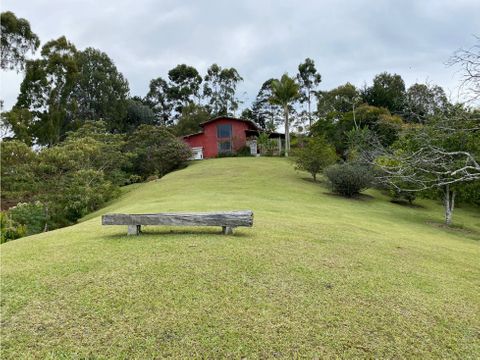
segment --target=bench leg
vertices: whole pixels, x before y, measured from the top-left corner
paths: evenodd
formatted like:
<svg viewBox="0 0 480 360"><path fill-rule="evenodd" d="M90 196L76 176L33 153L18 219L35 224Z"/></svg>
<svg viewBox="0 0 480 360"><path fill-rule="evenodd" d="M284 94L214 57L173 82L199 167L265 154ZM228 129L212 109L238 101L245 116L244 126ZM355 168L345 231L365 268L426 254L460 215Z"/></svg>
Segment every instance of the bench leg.
<svg viewBox="0 0 480 360"><path fill-rule="evenodd" d="M141 231L141 225L128 225L128 235L139 235Z"/></svg>
<svg viewBox="0 0 480 360"><path fill-rule="evenodd" d="M224 235L228 235L233 234L233 227L227 226L222 226L222 232Z"/></svg>

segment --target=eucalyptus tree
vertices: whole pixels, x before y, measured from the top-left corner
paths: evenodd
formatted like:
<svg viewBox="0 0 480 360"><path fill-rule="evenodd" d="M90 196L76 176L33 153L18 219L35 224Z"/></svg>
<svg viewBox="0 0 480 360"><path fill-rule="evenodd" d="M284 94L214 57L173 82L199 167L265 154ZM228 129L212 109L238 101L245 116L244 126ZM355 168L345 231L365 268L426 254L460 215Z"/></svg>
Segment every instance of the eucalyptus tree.
<svg viewBox="0 0 480 360"><path fill-rule="evenodd" d="M25 75L20 87L20 92L15 107L27 109L32 113L32 123L29 127L38 144L50 146L60 141L66 132L74 128L73 124L75 111L75 106L72 100L72 94L79 76L78 66L76 60L77 48L63 36L57 39L47 42L42 48L40 59L26 61Z"/></svg>
<svg viewBox="0 0 480 360"><path fill-rule="evenodd" d="M312 97L315 95L317 86L321 83L321 76L316 69L314 61L310 58L306 58L304 62L299 65L298 68L297 80L300 86L300 103L307 103L307 115L309 126L310 128L312 125L312 113L311 109Z"/></svg>
<svg viewBox="0 0 480 360"><path fill-rule="evenodd" d="M7 11L0 14L1 40L1 55L0 66L2 70L11 70L15 69L19 70L23 70L26 62L26 56L28 52L34 53L40 45L40 41L37 35L31 30L30 24L25 18L17 18L13 12Z"/></svg>
<svg viewBox="0 0 480 360"><path fill-rule="evenodd" d="M428 119L428 117L435 115L435 114L444 110L448 104L448 100L444 90L440 86L416 83L409 87L406 93L406 99L404 108L402 115L408 122L417 123L425 123Z"/></svg>
<svg viewBox="0 0 480 360"><path fill-rule="evenodd" d="M144 100L144 103L151 107L156 117L156 121L157 125L169 126L174 124L172 113L173 105L170 99L169 94L169 86L167 82L163 78L159 77L151 80L149 86L149 90Z"/></svg>
<svg viewBox="0 0 480 360"><path fill-rule="evenodd" d="M235 68L222 68L216 64L212 64L207 71L204 79L203 94L207 101L207 107L213 116L226 115L234 115L239 105L239 101L235 95L237 86L240 81L244 81Z"/></svg>
<svg viewBox="0 0 480 360"><path fill-rule="evenodd" d="M129 94L129 86L128 82L118 70L114 63L108 55L100 50L92 48L86 48L85 50L77 52L75 58L78 69L78 76L72 94L72 99L75 103L76 110L75 115L78 122L82 122L86 120L96 120L103 119L110 130L120 130L124 127L122 123L125 119L127 115L127 101Z"/></svg>
<svg viewBox="0 0 480 360"><path fill-rule="evenodd" d="M169 83L168 88L168 94L169 98L172 103L173 109L175 112L175 118L177 118L181 115L183 108L192 103L200 103L200 87L203 80L202 78L194 67L184 64L180 64L168 72Z"/></svg>
<svg viewBox="0 0 480 360"><path fill-rule="evenodd" d="M272 92L272 96L270 99L271 103L281 106L283 109L284 114L285 132L285 156L288 157L290 146L289 111L289 106L300 97L299 86L293 78L289 77L286 72L279 80L273 80L271 84Z"/></svg>

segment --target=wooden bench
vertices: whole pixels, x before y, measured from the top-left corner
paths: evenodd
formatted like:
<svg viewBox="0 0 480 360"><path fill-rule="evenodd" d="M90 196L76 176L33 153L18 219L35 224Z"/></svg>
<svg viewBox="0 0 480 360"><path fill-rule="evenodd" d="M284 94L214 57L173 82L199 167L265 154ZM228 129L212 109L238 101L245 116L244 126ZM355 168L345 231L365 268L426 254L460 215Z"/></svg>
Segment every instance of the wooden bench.
<svg viewBox="0 0 480 360"><path fill-rule="evenodd" d="M249 227L253 227L253 212L249 210L244 211L213 212L191 213L167 213L145 214L107 214L102 216L102 225L128 225L128 235L139 235L142 225L155 225L178 226L222 226L222 234L233 234L233 229L240 226Z"/></svg>

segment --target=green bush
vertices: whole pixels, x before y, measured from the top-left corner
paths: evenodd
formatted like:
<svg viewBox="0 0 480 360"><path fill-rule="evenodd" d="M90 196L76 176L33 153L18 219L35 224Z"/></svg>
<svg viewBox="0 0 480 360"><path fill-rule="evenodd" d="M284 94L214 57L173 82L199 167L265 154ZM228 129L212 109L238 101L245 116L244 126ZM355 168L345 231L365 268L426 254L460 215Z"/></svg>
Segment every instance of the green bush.
<svg viewBox="0 0 480 360"><path fill-rule="evenodd" d="M9 216L7 212L2 211L0 214L0 245L8 241L20 238L26 235L26 230L25 226L15 223Z"/></svg>
<svg viewBox="0 0 480 360"><path fill-rule="evenodd" d="M392 197L392 202L400 202L405 201L412 205L414 200L416 199L416 192L408 191L403 191L396 188L392 188L389 192L391 197Z"/></svg>
<svg viewBox="0 0 480 360"><path fill-rule="evenodd" d="M373 175L370 169L362 165L347 163L338 164L327 167L324 172L331 186L333 192L337 193L343 196L350 197L356 195L372 186L374 179Z"/></svg>
<svg viewBox="0 0 480 360"><path fill-rule="evenodd" d="M141 176L145 179L151 175L163 176L170 172L183 166L191 156L191 150L185 143L176 137L167 129L163 127L148 125L142 125L133 132L128 141L128 146L134 155L133 160L133 172Z"/></svg>
<svg viewBox="0 0 480 360"><path fill-rule="evenodd" d="M246 145L244 146L243 146L239 149L236 152L237 156L241 157L245 157L252 156L250 147Z"/></svg>
<svg viewBox="0 0 480 360"><path fill-rule="evenodd" d="M257 142L259 149L261 155L266 156L273 156L274 153L278 146L275 140L269 138L269 135L266 133L261 133L258 138Z"/></svg>
<svg viewBox="0 0 480 360"><path fill-rule="evenodd" d="M27 236L39 233L43 231L45 227L47 220L46 212L44 206L41 202L38 201L33 203L20 203L13 207L8 210L8 213L11 219L16 223L21 225L25 227L26 233Z"/></svg>
<svg viewBox="0 0 480 360"><path fill-rule="evenodd" d="M323 137L311 137L313 138L308 138L302 141L293 152L294 160L296 165L296 169L306 171L312 175L314 181L316 181L316 176L327 166L336 162L337 158L334 147L327 143Z"/></svg>

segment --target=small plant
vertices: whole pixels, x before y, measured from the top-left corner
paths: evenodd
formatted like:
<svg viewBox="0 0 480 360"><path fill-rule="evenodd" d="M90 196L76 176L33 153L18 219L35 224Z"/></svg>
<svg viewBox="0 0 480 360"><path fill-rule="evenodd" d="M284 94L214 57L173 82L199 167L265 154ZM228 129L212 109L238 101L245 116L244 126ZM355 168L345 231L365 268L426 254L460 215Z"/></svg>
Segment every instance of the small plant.
<svg viewBox="0 0 480 360"><path fill-rule="evenodd" d="M36 234L42 232L45 228L47 220L46 212L44 206L41 202L37 201L33 203L20 203L13 207L8 210L8 213L13 222L21 225L25 227L26 232L26 236Z"/></svg>
<svg viewBox="0 0 480 360"><path fill-rule="evenodd" d="M391 188L389 192L390 192L390 196L392 197L392 202L398 202L398 203L406 201L407 202L412 206L413 202L416 198L416 193L411 191L403 191L395 188Z"/></svg>
<svg viewBox="0 0 480 360"><path fill-rule="evenodd" d="M374 178L369 168L358 164L344 163L342 164L338 164L327 167L324 172L331 186L332 191L346 197L352 197L369 188L373 184Z"/></svg>
<svg viewBox="0 0 480 360"><path fill-rule="evenodd" d="M300 143L293 153L297 171L298 170L303 170L309 172L312 176L314 181L316 181L316 176L327 166L336 162L337 158L334 147L329 144L326 141L323 137L313 137L306 139Z"/></svg>
<svg viewBox="0 0 480 360"><path fill-rule="evenodd" d="M0 245L8 241L17 239L22 237L26 235L26 227L15 222L10 217L7 212L3 211L0 214Z"/></svg>
<svg viewBox="0 0 480 360"><path fill-rule="evenodd" d="M268 134L266 133L261 133L259 136L257 141L261 155L266 156L273 156L274 153L278 146L275 140L269 138Z"/></svg>
<svg viewBox="0 0 480 360"><path fill-rule="evenodd" d="M238 157L245 157L252 156L250 147L246 145L238 149L236 153Z"/></svg>

